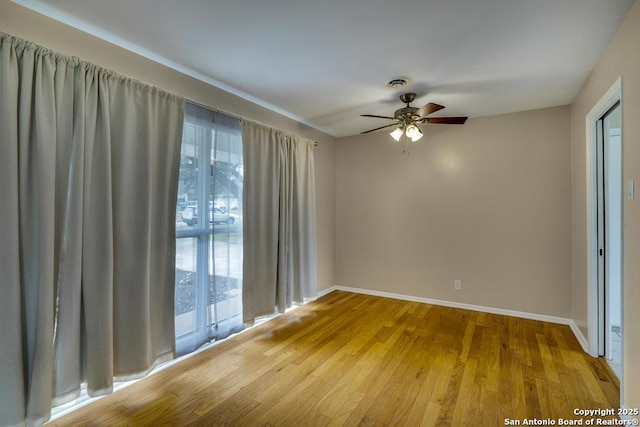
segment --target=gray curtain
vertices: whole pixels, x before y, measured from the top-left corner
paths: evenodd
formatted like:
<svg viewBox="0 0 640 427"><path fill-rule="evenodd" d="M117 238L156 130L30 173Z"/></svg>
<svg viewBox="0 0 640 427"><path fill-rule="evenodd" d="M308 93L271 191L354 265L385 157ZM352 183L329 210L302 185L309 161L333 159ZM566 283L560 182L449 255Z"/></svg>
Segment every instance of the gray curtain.
<svg viewBox="0 0 640 427"><path fill-rule="evenodd" d="M242 121L242 132L244 166L243 221L244 226L243 281L243 312L244 322L250 324L259 316L282 312L293 303L302 303L306 299L315 297L317 284L315 181L313 151L314 141L286 134L280 131L247 121Z"/></svg>
<svg viewBox="0 0 640 427"><path fill-rule="evenodd" d="M175 207L184 103L183 99L72 57L67 57L0 32L0 425L40 425L49 418L52 404L66 402L78 396L81 384L86 383L89 396L110 393L114 379L127 379L144 375L157 363L174 357L173 305L175 242Z"/></svg>

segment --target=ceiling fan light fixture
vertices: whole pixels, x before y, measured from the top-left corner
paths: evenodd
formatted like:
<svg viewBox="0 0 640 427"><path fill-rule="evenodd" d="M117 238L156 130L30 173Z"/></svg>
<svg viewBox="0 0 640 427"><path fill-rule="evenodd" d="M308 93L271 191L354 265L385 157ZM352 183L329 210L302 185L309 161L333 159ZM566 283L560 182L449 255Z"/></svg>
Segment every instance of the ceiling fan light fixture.
<svg viewBox="0 0 640 427"><path fill-rule="evenodd" d="M423 137L423 133L420 131L414 134L414 135L410 137L412 141L412 142L416 142L422 138Z"/></svg>
<svg viewBox="0 0 640 427"><path fill-rule="evenodd" d="M422 132L417 125L413 124L410 124L406 129L406 136L412 140L412 142L415 142L419 140L423 137L423 133Z"/></svg>
<svg viewBox="0 0 640 427"><path fill-rule="evenodd" d="M402 136L404 132L402 128L400 126L393 131L389 134L395 139L393 140L399 141Z"/></svg>
<svg viewBox="0 0 640 427"><path fill-rule="evenodd" d="M387 125L378 127L360 133L365 134L387 128L398 126L390 134L395 141L406 143L410 138L411 142L416 142L423 138L423 133L418 124L450 124L461 125L466 122L467 117L426 117L445 108L444 106L430 102L420 108L412 107L410 104L416 99L416 93L410 92L399 95L399 100L407 105L395 111L394 116L386 116L370 114L362 114L361 117L368 117L391 120L395 122ZM401 78L390 80L389 85L392 86L401 85Z"/></svg>

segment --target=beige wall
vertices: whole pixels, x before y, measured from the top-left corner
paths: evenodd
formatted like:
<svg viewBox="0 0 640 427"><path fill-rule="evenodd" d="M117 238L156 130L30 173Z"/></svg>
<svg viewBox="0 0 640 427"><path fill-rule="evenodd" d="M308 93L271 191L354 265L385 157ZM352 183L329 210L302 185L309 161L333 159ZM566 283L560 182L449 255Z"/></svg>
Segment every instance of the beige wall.
<svg viewBox="0 0 640 427"><path fill-rule="evenodd" d="M320 143L316 153L317 217L319 230L318 237L318 274L319 290L333 286L334 257L335 202L334 191L335 187L334 138L226 92L154 62L50 19L8 1L4 0L0 2L0 31L8 33L42 45L63 53L79 57L118 72L155 85L183 96L192 101L277 128L310 138Z"/></svg>
<svg viewBox="0 0 640 427"><path fill-rule="evenodd" d="M409 156L403 156L401 147L385 132L342 139L336 147L337 200L336 279L339 285L568 318L571 313L570 140L568 107L560 107L470 120L463 126L427 126L423 139L410 150ZM454 280L462 280L462 291L453 291Z"/></svg>
<svg viewBox="0 0 640 427"><path fill-rule="evenodd" d="M636 188L640 188L640 54L638 46L640 39L640 3L636 2L628 14L581 90L571 107L572 181L572 235L573 253L572 316L584 335L588 338L587 319L587 298L588 292L587 277L586 164L586 140L585 117L620 75L622 78L622 109L623 179L625 184L630 179L636 180ZM623 350L624 376L622 380L624 404L630 408L640 408L640 311L638 307L640 299L640 196L637 191L635 201L624 200L624 273L623 296Z"/></svg>

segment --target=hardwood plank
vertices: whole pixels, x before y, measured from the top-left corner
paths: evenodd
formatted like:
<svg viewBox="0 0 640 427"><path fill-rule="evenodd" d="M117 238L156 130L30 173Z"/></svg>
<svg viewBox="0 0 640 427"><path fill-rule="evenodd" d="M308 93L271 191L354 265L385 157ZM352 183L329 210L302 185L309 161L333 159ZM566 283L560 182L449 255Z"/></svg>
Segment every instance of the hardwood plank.
<svg viewBox="0 0 640 427"><path fill-rule="evenodd" d="M466 362L459 389L456 398L456 402L453 408L452 424L457 425L462 425L467 421L477 416L481 417L475 405L481 394L481 389L474 381L477 368L477 359L473 359Z"/></svg>
<svg viewBox="0 0 640 427"><path fill-rule="evenodd" d="M426 410L420 424L421 427L429 427L437 425L437 422L441 409L440 405L432 402L428 402Z"/></svg>
<svg viewBox="0 0 640 427"><path fill-rule="evenodd" d="M593 409L619 406L619 384L602 363L584 353L568 326L438 306L337 291L225 341L53 422L52 426L122 425L131 426L182 425L292 426L423 425L504 425L504 419L538 418L543 419L573 418L573 408Z"/></svg>
<svg viewBox="0 0 640 427"><path fill-rule="evenodd" d="M335 427L346 426L350 425L347 422L351 415L359 405L363 398L364 398L365 394L357 392L353 392L353 393L343 400L337 401L335 402L343 402L343 404L333 416L332 420L328 425L328 427Z"/></svg>

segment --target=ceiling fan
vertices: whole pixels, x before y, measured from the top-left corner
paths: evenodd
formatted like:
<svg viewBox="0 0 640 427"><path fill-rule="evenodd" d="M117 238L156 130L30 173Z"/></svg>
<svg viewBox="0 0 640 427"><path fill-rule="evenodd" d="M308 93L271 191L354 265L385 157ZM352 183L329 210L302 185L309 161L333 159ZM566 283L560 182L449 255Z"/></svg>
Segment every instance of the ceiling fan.
<svg viewBox="0 0 640 427"><path fill-rule="evenodd" d="M403 135L405 135L414 142L420 139L423 135L418 125L423 124L454 124L461 125L466 122L467 117L425 117L446 107L433 103L429 103L420 108L412 107L409 104L415 100L416 93L404 93L399 96L400 100L407 105L395 111L394 117L366 114L360 115L363 117L368 117L388 119L393 120L394 123L368 130L360 133L364 134L372 132L392 126L399 126L390 135L398 142Z"/></svg>

